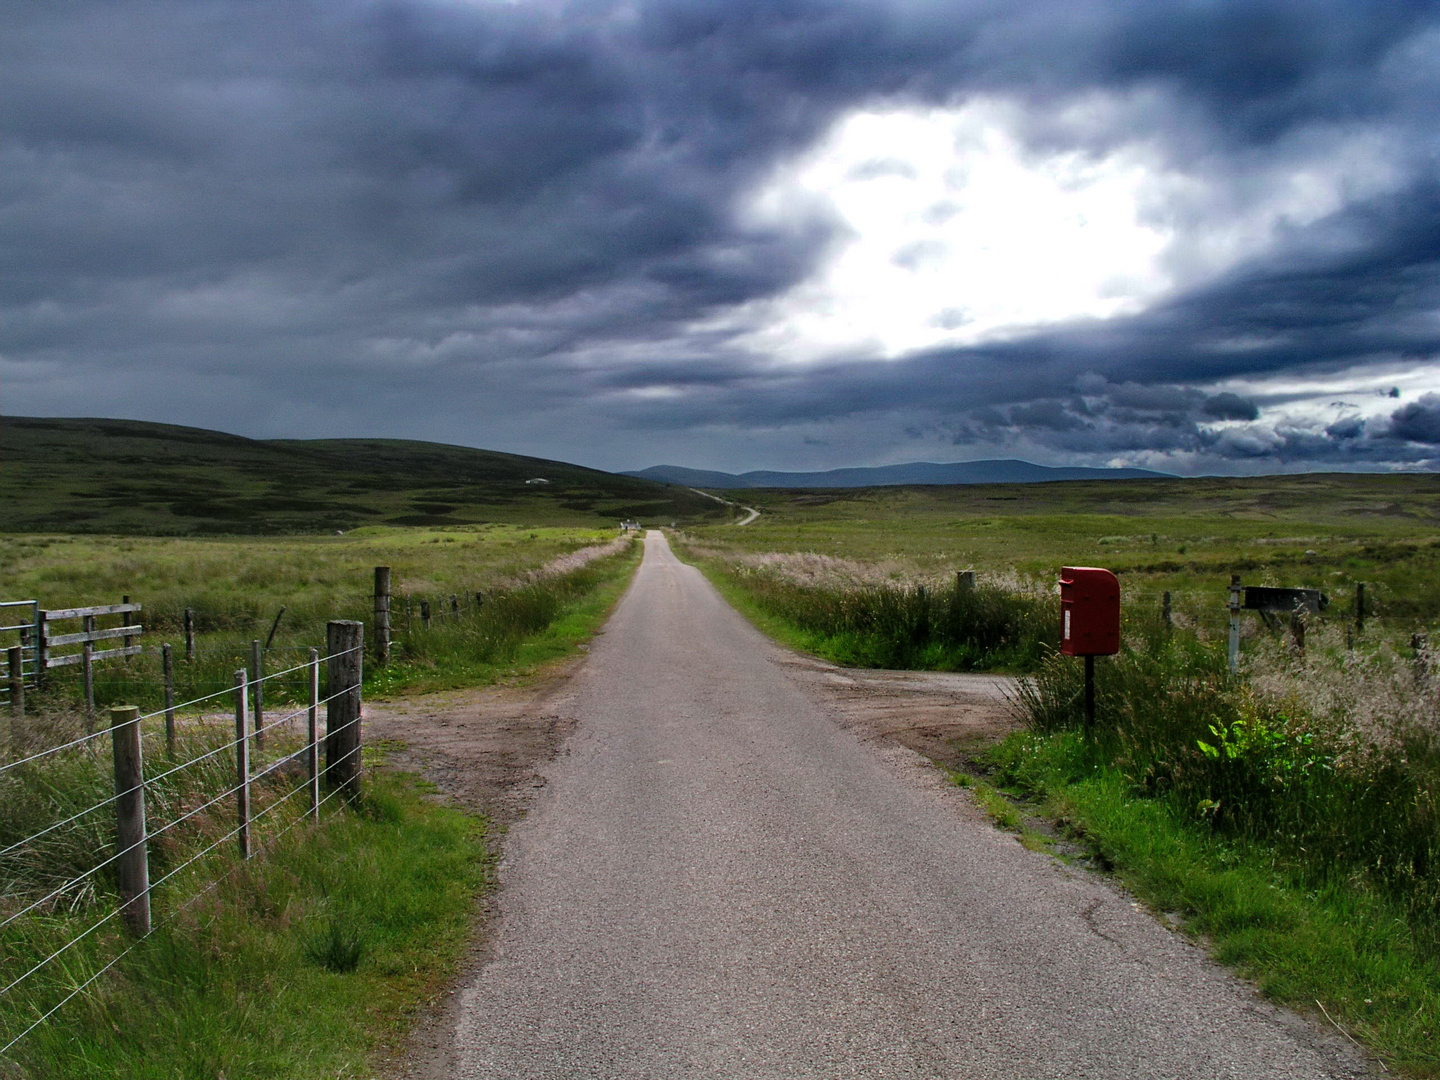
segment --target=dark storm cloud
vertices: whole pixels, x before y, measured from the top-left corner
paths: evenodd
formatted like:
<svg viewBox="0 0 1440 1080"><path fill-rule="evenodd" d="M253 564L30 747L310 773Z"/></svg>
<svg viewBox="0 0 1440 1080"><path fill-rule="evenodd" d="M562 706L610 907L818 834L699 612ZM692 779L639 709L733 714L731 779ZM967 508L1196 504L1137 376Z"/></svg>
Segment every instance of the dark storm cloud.
<svg viewBox="0 0 1440 1080"><path fill-rule="evenodd" d="M1245 430L1224 425L1265 420L1254 402L1214 388L1222 380L1346 370L1440 354L1431 314L1439 304L1440 182L1434 162L1440 32L1433 3L876 3L805 0L680 0L640 4L320 0L30 4L18 0L0 10L0 353L8 412L116 413L268 432L413 434L406 417L446 415L427 435L630 464L606 448L640 427L678 440L698 429L734 431L737 463L748 431L873 420L975 442L1025 433L1059 453L1374 454L1408 462L1435 440L1430 398L1400 407L1385 432ZM1299 135L1329 124L1390 134L1414 150L1406 185L1284 233L1268 254L1140 315L1058 327L978 348L941 350L882 363L852 357L790 368L742 349L724 320L805 280L843 233L822 207L790 206L781 223L758 225L739 209L753 188L848 110L873 104L953 104L980 93L1022 102L1028 145L1093 153L1141 137L1181 162L1237 176ZM1095 92L1147 91L1149 103L1078 131L1053 108ZM875 158L860 171L903 174L907 163Z"/></svg>

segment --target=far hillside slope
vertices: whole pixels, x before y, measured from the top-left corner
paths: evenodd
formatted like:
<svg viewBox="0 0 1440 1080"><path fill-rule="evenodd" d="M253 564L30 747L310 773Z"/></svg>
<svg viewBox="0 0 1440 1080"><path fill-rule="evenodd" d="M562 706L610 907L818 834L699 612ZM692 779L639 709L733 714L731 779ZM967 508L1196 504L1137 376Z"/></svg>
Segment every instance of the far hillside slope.
<svg viewBox="0 0 1440 1080"><path fill-rule="evenodd" d="M365 524L442 525L492 521L532 524L608 525L630 517L644 522L697 521L725 516L724 508L689 490L549 460L436 443L387 439L256 440L209 430L125 420L0 417L0 528L9 531L109 532L154 534L283 533L346 530Z"/></svg>
<svg viewBox="0 0 1440 1080"><path fill-rule="evenodd" d="M977 484L1116 479L1166 479L1170 474L1135 468L1050 467L1014 459L945 463L919 462L877 467L844 468L820 472L753 471L737 474L664 465L621 474L690 486L726 489L759 488L855 488L889 486Z"/></svg>

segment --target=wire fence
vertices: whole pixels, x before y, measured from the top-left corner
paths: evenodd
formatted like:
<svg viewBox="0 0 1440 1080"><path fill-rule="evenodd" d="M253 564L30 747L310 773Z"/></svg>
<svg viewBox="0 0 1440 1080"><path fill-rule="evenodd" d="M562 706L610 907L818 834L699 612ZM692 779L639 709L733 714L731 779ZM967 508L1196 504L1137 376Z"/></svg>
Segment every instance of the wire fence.
<svg viewBox="0 0 1440 1080"><path fill-rule="evenodd" d="M360 781L363 626L357 622L330 622L325 656L312 647L305 662L263 675L240 667L229 687L145 712L134 706L114 706L107 729L68 736L50 724L13 721L0 761L0 974L0 1064L17 1044L94 985L158 928L174 919L251 858L297 828L316 821L332 798L358 794ZM83 947L109 949L92 972L71 960ZM262 712L267 683L279 708ZM162 911L158 924L152 917L152 903Z"/></svg>

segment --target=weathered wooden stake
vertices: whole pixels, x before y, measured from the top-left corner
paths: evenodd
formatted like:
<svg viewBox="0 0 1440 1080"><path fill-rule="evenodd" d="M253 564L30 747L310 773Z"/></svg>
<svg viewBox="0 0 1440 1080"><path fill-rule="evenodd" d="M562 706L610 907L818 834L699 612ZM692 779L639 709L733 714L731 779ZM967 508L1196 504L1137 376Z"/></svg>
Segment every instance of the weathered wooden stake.
<svg viewBox="0 0 1440 1080"><path fill-rule="evenodd" d="M458 596L454 594L451 594L450 599L451 614L458 617L459 609L459 603Z"/></svg>
<svg viewBox="0 0 1440 1080"><path fill-rule="evenodd" d="M82 679L85 708L85 727L87 735L94 733L94 719L93 644L88 638L82 645ZM94 616L84 616L82 620L82 630L88 634L94 631L96 624Z"/></svg>
<svg viewBox="0 0 1440 1080"><path fill-rule="evenodd" d="M1173 624L1172 600L1170 591L1165 591L1162 595L1162 619L1164 626L1167 630L1171 629Z"/></svg>
<svg viewBox="0 0 1440 1080"><path fill-rule="evenodd" d="M428 628L431 616L430 604L427 599L421 599L419 604L421 621L423 626Z"/></svg>
<svg viewBox="0 0 1440 1080"><path fill-rule="evenodd" d="M1363 634L1365 617L1365 583L1357 583L1355 601L1355 631L1357 636Z"/></svg>
<svg viewBox="0 0 1440 1080"><path fill-rule="evenodd" d="M256 752L263 750L265 738L263 727L263 717L264 713L263 700L264 696L263 653L261 642L254 638L251 649L251 687L253 707L253 727Z"/></svg>
<svg viewBox="0 0 1440 1080"><path fill-rule="evenodd" d="M1305 622L1301 613L1295 611L1290 618L1290 629L1293 647L1296 653L1303 658L1305 651Z"/></svg>
<svg viewBox="0 0 1440 1080"><path fill-rule="evenodd" d="M957 589L964 590L973 590L976 582L975 573L973 570L965 570L956 572L956 583Z"/></svg>
<svg viewBox="0 0 1440 1080"><path fill-rule="evenodd" d="M309 812L312 819L318 820L320 800L319 793L318 740L318 709L320 694L320 667L318 650L312 647L309 651L309 704L307 714L307 737L306 760L309 796Z"/></svg>
<svg viewBox="0 0 1440 1080"><path fill-rule="evenodd" d="M195 658L195 614L193 609L185 608L183 617L185 644L185 658L187 663L193 663Z"/></svg>
<svg viewBox="0 0 1440 1080"><path fill-rule="evenodd" d="M118 705L110 710L116 798L117 846L117 865L122 919L131 933L138 937L146 936L151 930L148 867L148 854L139 707Z"/></svg>
<svg viewBox="0 0 1440 1080"><path fill-rule="evenodd" d="M485 603L485 595L481 590L474 593L475 605L477 609L483 607Z"/></svg>
<svg viewBox="0 0 1440 1080"><path fill-rule="evenodd" d="M333 791L341 791L348 798L354 798L360 791L362 737L361 730L361 684L363 673L363 622L337 619L327 624L328 678L327 682L326 773L328 786Z"/></svg>
<svg viewBox="0 0 1440 1080"><path fill-rule="evenodd" d="M382 666L388 663L390 651L391 575L391 568L387 566L376 566L374 570L374 630L376 663Z"/></svg>
<svg viewBox="0 0 1440 1080"><path fill-rule="evenodd" d="M235 672L235 731L237 818L237 841L241 857L247 860L250 856L249 830L250 820L249 781L250 783L248 697L249 679L246 669L240 669Z"/></svg>
<svg viewBox="0 0 1440 1080"><path fill-rule="evenodd" d="M1414 676L1417 682L1423 682L1428 674L1428 666L1426 653L1428 646L1427 634L1417 633L1412 635L1410 643L1413 653Z"/></svg>
<svg viewBox="0 0 1440 1080"><path fill-rule="evenodd" d="M164 686L165 728L167 756L173 760L175 756L175 693L172 648L169 643L163 643L162 648L162 666Z"/></svg>
<svg viewBox="0 0 1440 1080"><path fill-rule="evenodd" d="M407 635L411 632L412 626L412 599L408 594L405 598L405 616L406 622L405 627Z"/></svg>

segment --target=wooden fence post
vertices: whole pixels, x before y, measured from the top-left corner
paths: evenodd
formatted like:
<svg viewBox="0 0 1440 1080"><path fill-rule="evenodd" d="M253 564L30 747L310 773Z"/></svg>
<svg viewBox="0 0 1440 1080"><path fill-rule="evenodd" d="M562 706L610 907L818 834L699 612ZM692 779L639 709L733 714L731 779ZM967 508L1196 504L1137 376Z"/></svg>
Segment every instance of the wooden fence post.
<svg viewBox="0 0 1440 1080"><path fill-rule="evenodd" d="M420 610L420 617L422 622L422 626L428 628L430 622L431 614L430 604L428 599L421 599L419 604Z"/></svg>
<svg viewBox="0 0 1440 1080"><path fill-rule="evenodd" d="M195 614L193 609L187 607L184 611L185 658L187 663L193 663L195 659Z"/></svg>
<svg viewBox="0 0 1440 1080"><path fill-rule="evenodd" d="M361 772L361 684L363 673L363 622L336 619L327 625L328 678L327 682L326 773L328 785L332 791L342 791L348 799L358 795Z"/></svg>
<svg viewBox="0 0 1440 1080"><path fill-rule="evenodd" d="M318 821L320 800L319 793L318 742L318 708L320 696L320 670L318 650L312 647L309 651L309 704L307 714L307 737L306 760L309 797L309 811L311 818Z"/></svg>
<svg viewBox="0 0 1440 1080"><path fill-rule="evenodd" d="M973 590L975 586L975 572L972 570L956 571L956 585L957 589L962 591Z"/></svg>
<svg viewBox="0 0 1440 1080"><path fill-rule="evenodd" d="M459 612L459 603L458 596L454 594L451 594L450 599L451 612L452 616L458 616Z"/></svg>
<svg viewBox="0 0 1440 1080"><path fill-rule="evenodd" d="M474 593L475 601L475 605L477 609L483 607L485 603L485 595L481 590Z"/></svg>
<svg viewBox="0 0 1440 1080"><path fill-rule="evenodd" d="M264 693L263 676L263 653L261 643L258 639L253 639L251 645L251 685L253 716L253 727L256 752L263 750L265 738L263 727L264 708L263 703Z"/></svg>
<svg viewBox="0 0 1440 1080"><path fill-rule="evenodd" d="M172 648L169 643L163 643L162 648L162 667L164 686L165 728L167 756L173 760L175 756L175 693Z"/></svg>
<svg viewBox="0 0 1440 1080"><path fill-rule="evenodd" d="M1162 618L1164 626L1167 630L1171 629L1173 625L1172 600L1170 591L1164 591L1162 597Z"/></svg>
<svg viewBox="0 0 1440 1080"><path fill-rule="evenodd" d="M374 627L376 664L383 666L388 663L390 652L391 568L387 566L375 566L374 571Z"/></svg>
<svg viewBox="0 0 1440 1080"><path fill-rule="evenodd" d="M1363 634L1365 617L1365 586L1363 582L1356 585L1355 606L1355 632L1357 636Z"/></svg>
<svg viewBox="0 0 1440 1080"><path fill-rule="evenodd" d="M1413 654L1414 677L1417 682L1424 682L1428 674L1428 666L1426 653L1428 648L1428 639L1426 634L1416 633L1411 636L1410 644Z"/></svg>
<svg viewBox="0 0 1440 1080"><path fill-rule="evenodd" d="M241 857L247 860L250 856L249 832L250 816L249 784L250 778L249 749L248 687L249 680L246 668L235 671L235 729L237 817L237 841Z"/></svg>
<svg viewBox="0 0 1440 1080"><path fill-rule="evenodd" d="M148 867L148 855L139 708L134 706L117 706L110 710L116 799L117 843L117 864L122 919L131 933L138 937L146 936L151 930Z"/></svg>

